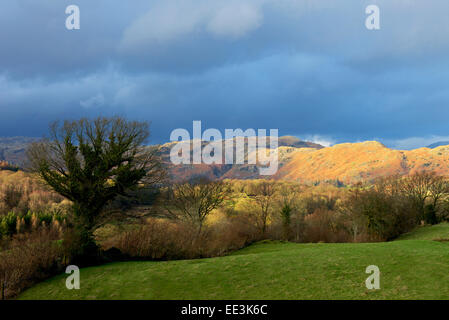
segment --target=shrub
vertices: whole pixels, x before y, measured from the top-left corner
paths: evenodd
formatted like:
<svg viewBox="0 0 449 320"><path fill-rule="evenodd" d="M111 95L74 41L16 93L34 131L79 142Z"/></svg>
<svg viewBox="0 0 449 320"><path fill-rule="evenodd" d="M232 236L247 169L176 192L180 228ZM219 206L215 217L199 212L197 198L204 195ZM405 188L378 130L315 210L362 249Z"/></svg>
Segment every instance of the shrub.
<svg viewBox="0 0 449 320"><path fill-rule="evenodd" d="M20 185L8 184L10 185L6 185L3 189L3 195L1 199L9 210L17 207L19 204L24 194L24 192L21 186Z"/></svg>
<svg viewBox="0 0 449 320"><path fill-rule="evenodd" d="M56 240L60 237L59 231L49 227L45 228L29 233L16 236L11 240L3 244L3 249L0 253L0 299L12 298L28 287L35 283L59 272L62 270L62 249Z"/></svg>
<svg viewBox="0 0 449 320"><path fill-rule="evenodd" d="M317 209L314 213L306 216L304 220L305 224L303 242L349 242L352 240L346 224L342 216L337 212L324 209Z"/></svg>
<svg viewBox="0 0 449 320"><path fill-rule="evenodd" d="M409 231L418 224L421 214L410 197L401 192L400 185L397 179L390 178L378 180L372 187L358 187L353 191L345 202L343 211L347 214L349 219L356 225L359 232L365 232L367 237L372 240L392 240L401 234Z"/></svg>
<svg viewBox="0 0 449 320"><path fill-rule="evenodd" d="M438 217L437 216L436 209L433 204L426 204L424 208L424 221L428 224L429 224L433 225L438 223L439 221Z"/></svg>
<svg viewBox="0 0 449 320"><path fill-rule="evenodd" d="M146 223L132 228L104 241L101 247L106 251L116 248L123 254L123 258L162 260L185 259L220 256L232 251L242 248L257 239L257 230L252 228L243 218L239 217L226 220L216 224L205 227L202 233L199 236L196 228L190 224L166 219L148 219Z"/></svg>

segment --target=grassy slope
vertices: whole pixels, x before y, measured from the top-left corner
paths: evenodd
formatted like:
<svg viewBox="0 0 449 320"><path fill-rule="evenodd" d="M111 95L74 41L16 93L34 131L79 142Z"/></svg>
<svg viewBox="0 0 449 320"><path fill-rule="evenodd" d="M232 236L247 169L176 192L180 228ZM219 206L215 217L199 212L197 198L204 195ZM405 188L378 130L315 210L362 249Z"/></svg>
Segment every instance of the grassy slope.
<svg viewBox="0 0 449 320"><path fill-rule="evenodd" d="M257 244L226 257L208 259L162 262L138 262L116 263L81 270L81 289L69 291L65 287L65 275L61 275L39 284L22 294L21 299L414 299L449 299L449 243L424 240L408 240L383 243L351 244L315 244L265 243ZM372 264L379 266L381 273L381 290L366 290L365 285L365 268Z"/></svg>
<svg viewBox="0 0 449 320"><path fill-rule="evenodd" d="M441 224L430 226L424 226L418 228L412 232L402 235L399 240L449 240L449 223L441 223Z"/></svg>

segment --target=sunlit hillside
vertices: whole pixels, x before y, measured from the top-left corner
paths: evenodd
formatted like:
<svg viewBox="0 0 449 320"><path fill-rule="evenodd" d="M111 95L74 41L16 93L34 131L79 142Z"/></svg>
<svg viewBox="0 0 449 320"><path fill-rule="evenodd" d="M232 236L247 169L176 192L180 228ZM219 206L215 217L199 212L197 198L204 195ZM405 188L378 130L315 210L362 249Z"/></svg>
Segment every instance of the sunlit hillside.
<svg viewBox="0 0 449 320"><path fill-rule="evenodd" d="M388 148L376 141L369 141L360 143L345 143L317 150L313 149L298 149L287 164L281 168L276 176L277 179L283 179L296 180L304 182L310 182L330 180L337 180L347 183L354 183L360 181L368 181L379 177L388 176L396 174L403 175L411 174L418 171L434 171L441 175L449 176L449 146L441 146L434 149L422 148L409 151L396 150Z"/></svg>

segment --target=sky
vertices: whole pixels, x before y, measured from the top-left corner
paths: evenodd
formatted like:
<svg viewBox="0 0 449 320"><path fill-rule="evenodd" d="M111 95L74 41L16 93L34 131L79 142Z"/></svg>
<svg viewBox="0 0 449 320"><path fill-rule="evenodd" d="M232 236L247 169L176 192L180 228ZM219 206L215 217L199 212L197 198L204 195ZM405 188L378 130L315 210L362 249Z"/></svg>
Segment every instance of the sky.
<svg viewBox="0 0 449 320"><path fill-rule="evenodd" d="M192 131L192 121L201 120L204 128L231 129L279 129L279 135L291 135L327 145L338 143L377 140L391 147L406 149L421 147L440 140L449 141L449 17L449 2L444 0L153 0L120 1L116 0L2 0L0 6L0 136L45 136L49 123L56 120L118 115L151 122L151 143L169 142L171 131L179 127ZM364 11L368 5L377 5L380 10L380 30L368 30L364 24L368 16ZM80 10L80 30L66 29L66 8L76 4Z"/></svg>

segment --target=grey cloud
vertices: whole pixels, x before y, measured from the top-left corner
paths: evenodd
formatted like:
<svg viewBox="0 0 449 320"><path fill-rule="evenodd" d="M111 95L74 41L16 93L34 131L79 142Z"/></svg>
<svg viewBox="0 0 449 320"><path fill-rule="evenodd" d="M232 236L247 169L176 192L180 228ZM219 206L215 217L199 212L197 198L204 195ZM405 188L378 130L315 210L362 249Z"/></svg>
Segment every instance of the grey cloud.
<svg viewBox="0 0 449 320"><path fill-rule="evenodd" d="M204 126L220 128L279 128L281 134L292 134L329 142L351 141L377 138L393 141L414 137L447 136L449 63L447 35L449 31L448 2L436 0L423 2L376 0L381 9L381 31L367 31L364 26L364 8L373 1L298 1L290 0L192 1L151 1L135 0L132 5L119 1L95 0L77 0L81 10L81 30L72 32L65 29L65 7L74 1L33 0L4 0L0 14L0 107L4 116L0 123L0 135L43 133L48 122L60 118L102 114L122 114L132 118L152 120L153 136L158 141L166 141L171 130L178 127L190 128L192 120L203 120ZM25 123L19 126L10 123Z"/></svg>

